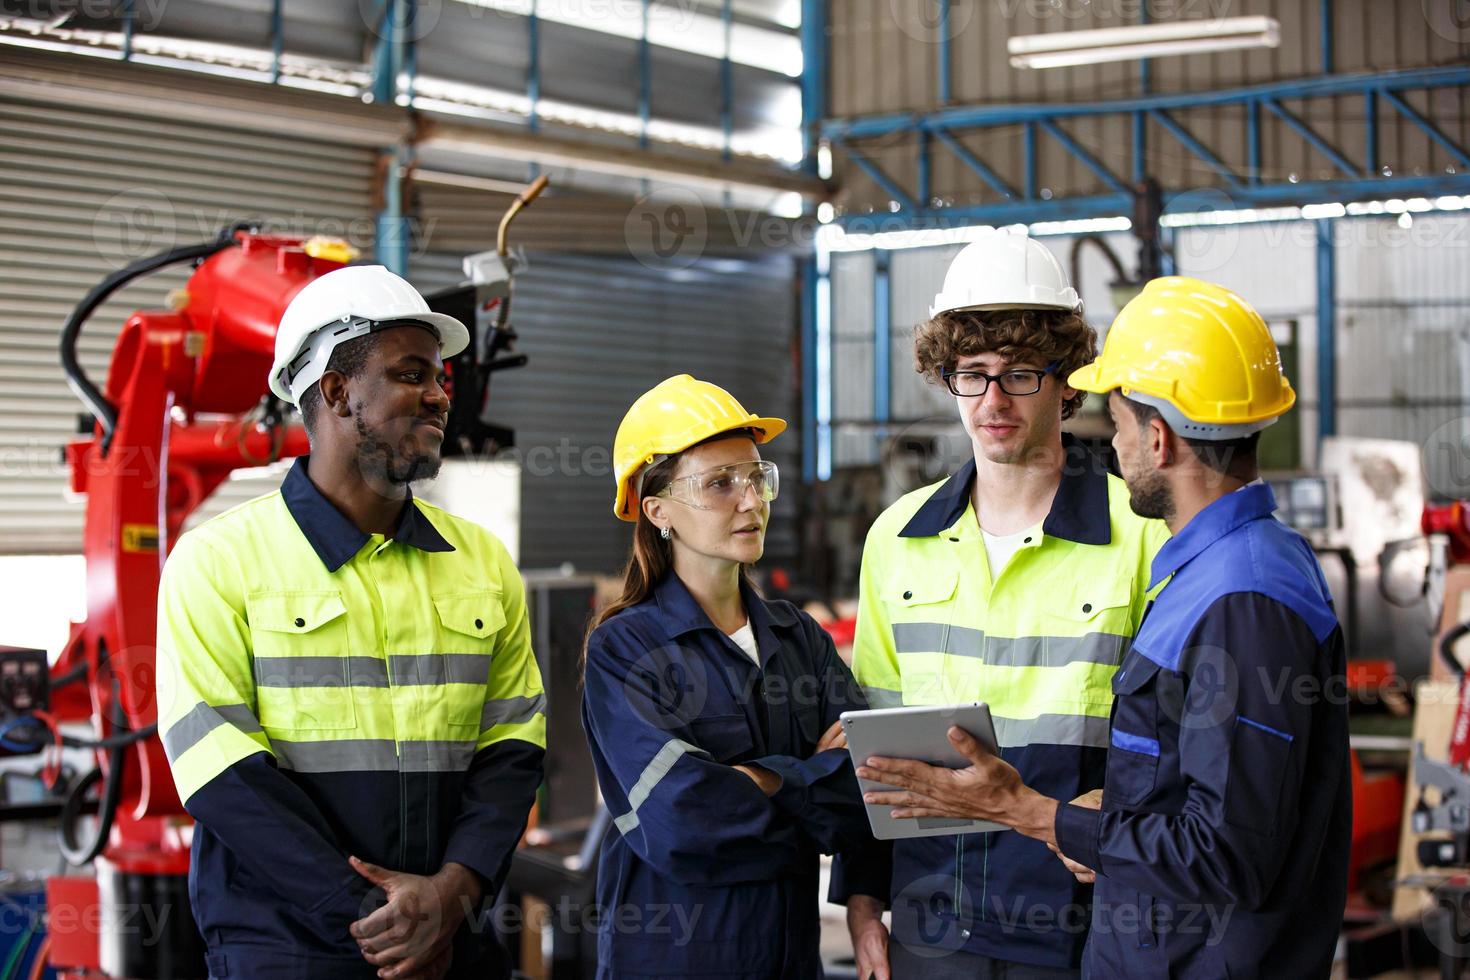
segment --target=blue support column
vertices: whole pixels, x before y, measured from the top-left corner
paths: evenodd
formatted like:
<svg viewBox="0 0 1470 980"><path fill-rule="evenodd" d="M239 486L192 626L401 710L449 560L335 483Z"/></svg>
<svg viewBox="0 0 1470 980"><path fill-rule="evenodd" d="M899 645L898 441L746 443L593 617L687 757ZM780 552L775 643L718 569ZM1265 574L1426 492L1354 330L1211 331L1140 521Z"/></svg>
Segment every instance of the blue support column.
<svg viewBox="0 0 1470 980"><path fill-rule="evenodd" d="M541 95L541 83L538 0L533 0L532 7L527 19L528 64L526 84L529 105L528 114L528 127L531 132L537 132L539 128L539 103Z"/></svg>
<svg viewBox="0 0 1470 980"><path fill-rule="evenodd" d="M651 0L642 0L641 15L641 28L638 46L638 110L640 122L639 145L645 148L649 145L648 128L651 117L651 51L649 39L649 25Z"/></svg>
<svg viewBox="0 0 1470 980"><path fill-rule="evenodd" d="M1142 112L1135 112L1133 116L1132 179L1135 184L1141 184L1147 175L1147 115ZM1151 59L1144 58L1139 61L1139 96L1148 96L1151 92ZM1148 0L1143 0L1139 9L1139 26L1150 24L1150 13L1148 7Z"/></svg>
<svg viewBox="0 0 1470 980"><path fill-rule="evenodd" d="M950 29L951 25L951 0L939 0L939 12L937 46L938 75L937 84L938 100L941 105L948 105L952 100L952 74Z"/></svg>
<svg viewBox="0 0 1470 980"><path fill-rule="evenodd" d="M407 169L409 149L401 144L385 152L390 155L384 170L383 202L384 206L377 216L375 231L375 261L397 274L407 277L410 233L403 200L403 176Z"/></svg>
<svg viewBox="0 0 1470 980"><path fill-rule="evenodd" d="M891 299L890 276L891 253L887 249L877 248L874 252L873 322L874 337L873 344L873 420L878 423L885 423L891 420Z"/></svg>
<svg viewBox="0 0 1470 980"><path fill-rule="evenodd" d="M393 105L395 101L400 53L397 39L399 32L399 0L384 0L379 7L376 22L377 43L372 64L373 75L372 92L374 102L385 105Z"/></svg>
<svg viewBox="0 0 1470 980"><path fill-rule="evenodd" d="M1247 105L1247 139L1248 183L1253 185L1261 183L1262 153L1259 100L1251 100Z"/></svg>
<svg viewBox="0 0 1470 980"><path fill-rule="evenodd" d="M281 77L281 64L284 46L283 27L282 0L273 0L271 20L272 56L272 67L271 72L273 84L278 84Z"/></svg>
<svg viewBox="0 0 1470 980"><path fill-rule="evenodd" d="M124 0L122 8L122 36L121 57L123 61L129 61L132 56L133 39L135 15L134 6L134 0Z"/></svg>
<svg viewBox="0 0 1470 980"><path fill-rule="evenodd" d="M1334 59L1333 55L1334 41L1333 10L1333 0L1319 0L1320 8L1321 74L1330 75L1334 70Z"/></svg>
<svg viewBox="0 0 1470 980"><path fill-rule="evenodd" d="M732 0L723 0L722 10L723 52L720 67L721 123L722 135L722 157L727 161L731 160L732 153L734 97L733 88L733 66L731 58L732 48L733 13Z"/></svg>
<svg viewBox="0 0 1470 980"><path fill-rule="evenodd" d="M827 116L827 69L828 53L826 0L802 0L800 35L803 59L801 86L803 129L803 169L811 173L817 173L816 155L821 121Z"/></svg>
<svg viewBox="0 0 1470 980"><path fill-rule="evenodd" d="M1024 159L1023 163L1025 198L1029 200L1035 200L1038 194L1036 147L1036 123L1028 120L1024 125L1024 138L1023 143Z"/></svg>
<svg viewBox="0 0 1470 980"><path fill-rule="evenodd" d="M1336 268L1333 235L1334 219L1317 219L1317 362L1318 384L1318 450L1320 454L1321 440L1336 433Z"/></svg>
<svg viewBox="0 0 1470 980"><path fill-rule="evenodd" d="M830 384L830 308L829 275L824 254L811 249L800 261L801 296L800 309L802 467L803 479L808 483L829 477L831 465L830 429L831 407ZM801 78L803 153L802 170L816 174L819 128L827 113L827 0L801 0L800 35L804 67Z"/></svg>
<svg viewBox="0 0 1470 980"><path fill-rule="evenodd" d="M1370 91L1364 94L1365 106L1365 143L1366 175L1371 178L1379 175L1379 154L1377 120L1378 113L1377 98L1376 92Z"/></svg>
<svg viewBox="0 0 1470 980"><path fill-rule="evenodd" d="M404 36L401 42L401 56L403 63L403 73L405 77L405 90L406 104L412 109L415 93L417 66L417 60L415 20L418 15L418 0L400 0L403 5L404 25Z"/></svg>

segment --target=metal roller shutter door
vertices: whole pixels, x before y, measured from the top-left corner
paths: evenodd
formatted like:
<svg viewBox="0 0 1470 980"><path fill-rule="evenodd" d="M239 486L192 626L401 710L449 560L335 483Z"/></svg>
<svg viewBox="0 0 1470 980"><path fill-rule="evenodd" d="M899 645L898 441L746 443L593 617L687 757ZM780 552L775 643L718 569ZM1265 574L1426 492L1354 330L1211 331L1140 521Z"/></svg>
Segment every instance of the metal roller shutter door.
<svg viewBox="0 0 1470 980"><path fill-rule="evenodd" d="M797 547L795 484L800 478L799 396L795 381L796 301L793 259L779 253L746 252L742 258L704 258L683 269L652 268L628 256L531 252L529 269L519 278L513 319L521 338L517 349L531 356L527 367L496 377L492 389L493 418L515 429L522 468L521 566L546 569L568 562L585 571L614 572L627 557L631 527L612 516L611 442L622 415L639 394L671 375L689 373L728 388L752 411L786 418L793 427L762 452L779 463L789 489L775 502L766 550L767 562L791 562ZM423 290L451 284L459 280L459 253L426 252L413 260L414 282Z"/></svg>
<svg viewBox="0 0 1470 980"><path fill-rule="evenodd" d="M261 100L259 131L93 108L73 102L63 105L0 95L0 159L8 178L0 188L0 554L79 552L84 508L80 501L65 499L66 473L59 460L62 445L75 436L81 405L64 382L57 349L61 324L76 302L104 276L137 258L210 236L227 221L250 217L283 234L343 234L366 252L372 245L371 195L375 150L270 133L273 105ZM81 338L80 359L100 385L117 331L132 310L162 307L167 293L185 283L186 266L148 276L118 294L94 314ZM278 475L228 481L199 514L207 516L275 485Z"/></svg>

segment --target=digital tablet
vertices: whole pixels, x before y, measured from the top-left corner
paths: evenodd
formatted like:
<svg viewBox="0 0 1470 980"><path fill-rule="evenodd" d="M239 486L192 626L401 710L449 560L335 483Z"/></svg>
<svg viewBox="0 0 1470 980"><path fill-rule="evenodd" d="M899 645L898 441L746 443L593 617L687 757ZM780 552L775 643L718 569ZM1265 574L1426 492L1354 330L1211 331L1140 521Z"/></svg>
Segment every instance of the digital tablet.
<svg viewBox="0 0 1470 980"><path fill-rule="evenodd" d="M987 704L979 702L939 706L922 706L843 712L840 717L855 768L871 757L918 760L934 765L956 768L966 768L971 764L950 742L946 732L955 725L969 732L992 753L999 754L993 722ZM990 821L943 818L892 818L893 805L865 805L874 837L885 840L1006 830L1004 825ZM890 790L895 787L859 779L862 792Z"/></svg>

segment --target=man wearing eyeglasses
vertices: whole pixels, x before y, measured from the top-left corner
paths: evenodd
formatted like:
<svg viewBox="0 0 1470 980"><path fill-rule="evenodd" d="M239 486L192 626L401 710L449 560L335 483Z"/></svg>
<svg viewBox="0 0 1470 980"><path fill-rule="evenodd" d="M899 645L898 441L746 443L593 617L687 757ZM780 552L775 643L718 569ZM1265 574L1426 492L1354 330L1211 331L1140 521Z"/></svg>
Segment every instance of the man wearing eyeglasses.
<svg viewBox="0 0 1470 980"><path fill-rule="evenodd" d="M1097 335L1081 316L1081 302L1049 250L1020 231L995 231L968 245L953 260L927 321L915 331L915 369L951 393L973 453L946 481L907 494L881 514L867 536L862 563L853 671L873 708L983 701L990 705L1003 758L1055 799L1095 801L1104 782L1112 678L1146 608L1151 558L1169 536L1163 523L1134 515L1126 486L1087 446L1061 430L1086 397L1064 383L1069 374L1095 357ZM911 837L838 857L830 899L845 905L861 978L1075 978L1090 919L1091 885L1081 884L1043 843L1014 833ZM880 916L886 904L892 908L892 943Z"/></svg>

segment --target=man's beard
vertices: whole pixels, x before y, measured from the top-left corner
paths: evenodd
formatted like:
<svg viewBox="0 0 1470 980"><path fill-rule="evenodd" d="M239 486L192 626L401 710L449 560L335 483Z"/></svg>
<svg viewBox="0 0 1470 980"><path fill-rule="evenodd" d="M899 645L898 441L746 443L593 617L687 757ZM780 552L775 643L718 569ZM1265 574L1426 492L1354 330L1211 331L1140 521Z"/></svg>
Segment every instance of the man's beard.
<svg viewBox="0 0 1470 980"><path fill-rule="evenodd" d="M1174 516L1175 507L1171 490L1167 480L1156 470L1150 470L1145 473L1126 479L1130 495L1130 506L1134 513L1143 518L1168 520Z"/></svg>
<svg viewBox="0 0 1470 980"><path fill-rule="evenodd" d="M358 436L357 454L361 470L366 478L380 480L392 486L403 486L415 481L435 478L441 469L442 457L436 453L404 453L394 444L384 439L365 425L360 413L355 413L354 418Z"/></svg>

